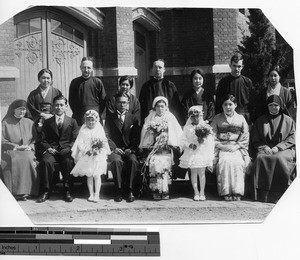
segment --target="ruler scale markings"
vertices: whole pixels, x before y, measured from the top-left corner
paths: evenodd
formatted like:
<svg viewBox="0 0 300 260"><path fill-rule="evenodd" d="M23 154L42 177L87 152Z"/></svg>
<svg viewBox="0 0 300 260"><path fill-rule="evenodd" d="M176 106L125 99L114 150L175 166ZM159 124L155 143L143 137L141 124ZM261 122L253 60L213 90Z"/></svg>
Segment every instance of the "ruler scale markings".
<svg viewBox="0 0 300 260"><path fill-rule="evenodd" d="M74 228L46 227L21 227L17 228L5 227L0 229L0 254L21 255L29 254L38 255L67 255L112 256L160 256L159 232L155 229L151 229L147 231L147 229L107 228Z"/></svg>
<svg viewBox="0 0 300 260"><path fill-rule="evenodd" d="M73 239L95 239L93 238L98 239L110 239L110 236L108 235L73 235Z"/></svg>

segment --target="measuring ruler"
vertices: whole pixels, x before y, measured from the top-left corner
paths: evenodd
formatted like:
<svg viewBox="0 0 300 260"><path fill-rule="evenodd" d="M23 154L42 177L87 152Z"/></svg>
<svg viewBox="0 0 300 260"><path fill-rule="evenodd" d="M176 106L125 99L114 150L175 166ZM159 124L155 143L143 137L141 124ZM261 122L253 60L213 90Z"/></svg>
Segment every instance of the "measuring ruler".
<svg viewBox="0 0 300 260"><path fill-rule="evenodd" d="M111 228L104 228L50 227L0 227L0 254L5 255L66 255L89 256L160 256L160 241L158 230L147 229Z"/></svg>

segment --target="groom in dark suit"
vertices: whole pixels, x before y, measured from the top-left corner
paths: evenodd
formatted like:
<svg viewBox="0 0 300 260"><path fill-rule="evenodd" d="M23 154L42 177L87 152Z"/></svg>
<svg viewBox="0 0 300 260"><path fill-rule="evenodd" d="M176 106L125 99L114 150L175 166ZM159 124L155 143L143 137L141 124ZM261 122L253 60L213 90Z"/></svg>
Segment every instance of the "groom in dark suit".
<svg viewBox="0 0 300 260"><path fill-rule="evenodd" d="M74 165L73 159L71 156L71 149L78 134L79 129L76 120L65 115L68 106L67 104L67 100L63 95L59 95L54 98L53 103L54 111L55 115L44 122L42 129L42 136L41 145L43 153L42 159L39 165L40 185L40 191L41 195L36 202L43 202L49 198L50 194L50 188L52 181L54 170L55 172L54 164L59 163L63 177L64 197L65 201L72 202L73 199L70 192L69 181L70 173Z"/></svg>
<svg viewBox="0 0 300 260"><path fill-rule="evenodd" d="M136 115L127 112L127 107L129 100L129 96L124 93L119 93L115 96L116 106L116 110L107 116L105 124L105 130L112 153L109 157L109 161L111 162L111 170L113 175L115 186L115 201L118 202L122 201L125 189L124 182L128 191L127 202L132 202L136 199L133 194L133 182L136 175L137 169L139 163L136 156L138 149L140 134L139 120Z"/></svg>

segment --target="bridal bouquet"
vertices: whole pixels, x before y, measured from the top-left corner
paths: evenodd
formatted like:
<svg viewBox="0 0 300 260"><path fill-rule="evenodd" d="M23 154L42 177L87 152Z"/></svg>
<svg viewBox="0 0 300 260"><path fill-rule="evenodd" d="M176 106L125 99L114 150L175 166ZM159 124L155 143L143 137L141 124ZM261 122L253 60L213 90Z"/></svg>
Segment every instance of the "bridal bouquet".
<svg viewBox="0 0 300 260"><path fill-rule="evenodd" d="M168 125L167 121L163 118L162 119L156 120L150 122L147 128L147 130L151 133L156 137L160 135L162 133L167 131Z"/></svg>

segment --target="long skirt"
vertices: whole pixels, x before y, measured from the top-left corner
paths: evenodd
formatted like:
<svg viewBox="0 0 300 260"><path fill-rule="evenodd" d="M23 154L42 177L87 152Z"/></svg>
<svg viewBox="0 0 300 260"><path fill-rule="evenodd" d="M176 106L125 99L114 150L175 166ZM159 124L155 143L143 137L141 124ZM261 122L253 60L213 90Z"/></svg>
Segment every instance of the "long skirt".
<svg viewBox="0 0 300 260"><path fill-rule="evenodd" d="M149 164L149 189L151 190L152 194L167 195L169 194L169 186L171 183L171 176L172 158L172 154L170 153L163 153L161 154L156 154L151 157Z"/></svg>
<svg viewBox="0 0 300 260"><path fill-rule="evenodd" d="M14 195L22 195L26 194L35 196L39 194L39 177L36 171L36 165L35 156L32 151L7 151L6 153L2 153L2 159L1 163L2 173L2 179L4 183L10 192Z"/></svg>
<svg viewBox="0 0 300 260"><path fill-rule="evenodd" d="M245 177L245 172L246 164L242 155L240 151L238 150L234 152L230 152L220 151L219 154L219 158L216 169L217 177L217 182L218 192L220 196L223 196L235 194L243 196L244 195Z"/></svg>
<svg viewBox="0 0 300 260"><path fill-rule="evenodd" d="M254 179L254 199L257 200L257 190L268 192L276 192L283 193L288 187L290 183L291 179L290 179L293 167L295 167L294 159L295 157L295 151L288 149L277 153L272 155L267 155L259 152L253 164L251 174Z"/></svg>

